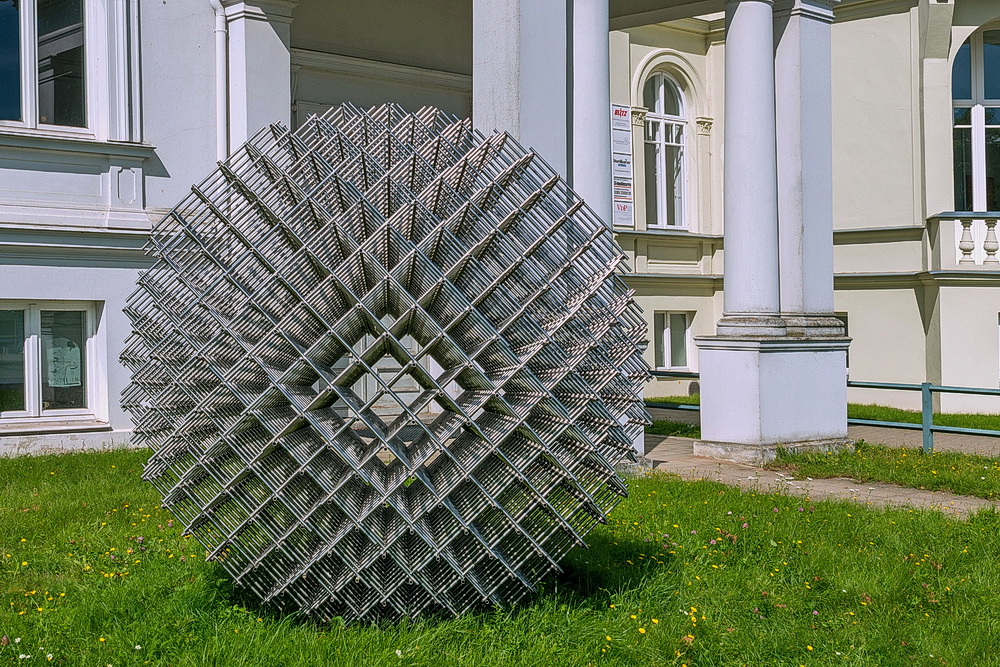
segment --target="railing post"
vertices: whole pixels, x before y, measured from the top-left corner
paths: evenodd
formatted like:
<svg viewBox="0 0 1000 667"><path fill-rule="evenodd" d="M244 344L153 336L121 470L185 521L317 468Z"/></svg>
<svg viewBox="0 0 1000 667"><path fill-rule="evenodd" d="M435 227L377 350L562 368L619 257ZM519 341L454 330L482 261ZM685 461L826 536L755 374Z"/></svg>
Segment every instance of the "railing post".
<svg viewBox="0 0 1000 667"><path fill-rule="evenodd" d="M969 219L963 219L958 222L961 226L961 237L958 246L961 256L958 262L959 265L966 265L975 264L973 253L975 246L972 233L972 228L973 220Z"/></svg>
<svg viewBox="0 0 1000 667"><path fill-rule="evenodd" d="M931 383L924 381L921 385L922 411L922 449L924 454L932 454L934 446L933 441L933 432L931 429L933 422L933 404L931 387Z"/></svg>
<svg viewBox="0 0 1000 667"><path fill-rule="evenodd" d="M986 235L984 243L984 248L986 255L983 265L996 265L1000 264L1000 260L996 256L998 250L1000 250L1000 243L997 238L996 231L997 219L988 219L985 221L986 229Z"/></svg>

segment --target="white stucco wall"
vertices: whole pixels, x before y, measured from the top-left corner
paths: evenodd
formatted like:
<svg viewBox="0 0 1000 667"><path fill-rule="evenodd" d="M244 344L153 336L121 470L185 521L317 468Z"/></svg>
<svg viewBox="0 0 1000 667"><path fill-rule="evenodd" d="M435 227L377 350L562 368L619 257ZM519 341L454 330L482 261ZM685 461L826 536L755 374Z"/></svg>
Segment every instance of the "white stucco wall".
<svg viewBox="0 0 1000 667"><path fill-rule="evenodd" d="M190 191L190 186L201 181L213 168L215 161L215 91L214 12L206 0L202 2L155 2L143 4L142 59L142 114L145 140L156 147L155 155L147 164L146 198L149 209L168 210Z"/></svg>

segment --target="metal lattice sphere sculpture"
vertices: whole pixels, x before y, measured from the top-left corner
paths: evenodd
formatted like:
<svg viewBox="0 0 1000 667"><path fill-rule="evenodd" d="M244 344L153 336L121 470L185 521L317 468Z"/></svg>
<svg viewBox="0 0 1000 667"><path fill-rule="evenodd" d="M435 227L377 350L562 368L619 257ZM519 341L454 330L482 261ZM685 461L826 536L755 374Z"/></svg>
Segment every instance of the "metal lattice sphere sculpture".
<svg viewBox="0 0 1000 667"><path fill-rule="evenodd" d="M140 278L126 309L134 328L121 358L134 374L123 400L135 423L134 437L154 450L144 472L172 511L236 581L266 604L322 620L413 617L434 608L458 614L483 601L508 604L527 595L626 493L614 467L631 456L647 417L638 392L648 373L638 348L646 325L620 277L623 256L608 228L539 157L502 133L486 137L458 119L429 108L412 115L389 104L365 112L348 105L310 119L296 132L272 125L242 147L153 228L147 250L157 261Z"/></svg>

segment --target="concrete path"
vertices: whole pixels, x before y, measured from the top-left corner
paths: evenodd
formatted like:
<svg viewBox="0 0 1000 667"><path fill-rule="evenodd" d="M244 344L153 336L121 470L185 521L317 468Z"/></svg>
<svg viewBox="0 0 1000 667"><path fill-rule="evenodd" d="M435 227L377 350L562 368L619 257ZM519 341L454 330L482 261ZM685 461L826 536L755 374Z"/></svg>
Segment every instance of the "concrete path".
<svg viewBox="0 0 1000 667"><path fill-rule="evenodd" d="M969 496L961 496L882 483L862 483L846 478L817 479L799 478L786 472L766 470L747 465L697 457L693 455L693 439L646 434L645 438L646 456L655 469L676 474L685 479L706 479L761 492L782 492L812 500L843 499L874 506L906 506L925 509L937 509L956 518L964 518L985 506L1000 510L1000 503ZM864 439L869 442L897 446L921 447L920 432L870 427L850 427L849 434L852 439ZM1000 457L1000 439L940 434L935 439L937 448ZM653 418L697 423L698 412L652 409Z"/></svg>

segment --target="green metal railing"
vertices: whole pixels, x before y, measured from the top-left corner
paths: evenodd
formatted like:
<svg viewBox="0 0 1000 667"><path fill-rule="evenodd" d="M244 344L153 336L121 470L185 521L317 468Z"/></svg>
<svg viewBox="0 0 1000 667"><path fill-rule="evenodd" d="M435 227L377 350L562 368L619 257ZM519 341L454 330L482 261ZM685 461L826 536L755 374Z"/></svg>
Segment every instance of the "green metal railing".
<svg viewBox="0 0 1000 667"><path fill-rule="evenodd" d="M857 388L915 391L921 392L921 424L878 420L848 418L848 424L919 430L922 432L922 452L927 453L934 453L934 433L938 432L982 436L1000 436L1000 431L940 425L933 423L933 393L950 393L1000 396L1000 389L993 389L938 385L928 382L918 384L848 381L846 386ZM699 373L687 372L653 371L653 376L683 379L698 379ZM701 410L699 405L658 402L653 405L670 409L689 410Z"/></svg>

